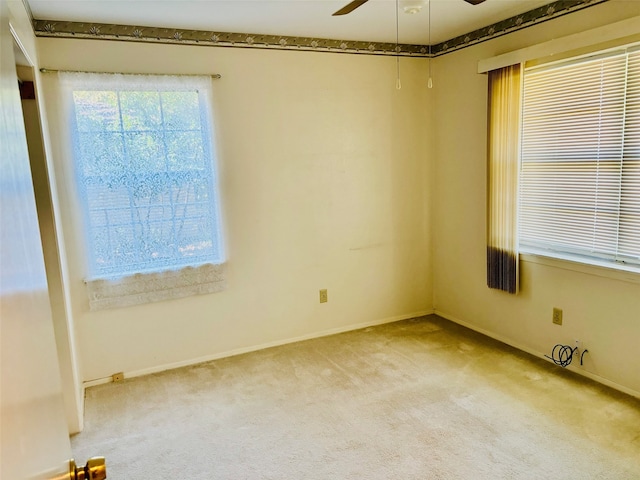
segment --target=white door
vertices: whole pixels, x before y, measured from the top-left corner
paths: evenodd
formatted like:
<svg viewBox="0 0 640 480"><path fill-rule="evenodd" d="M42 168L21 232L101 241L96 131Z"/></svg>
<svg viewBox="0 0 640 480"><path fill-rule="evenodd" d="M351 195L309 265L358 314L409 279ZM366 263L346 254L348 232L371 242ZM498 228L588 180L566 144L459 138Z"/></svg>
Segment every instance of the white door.
<svg viewBox="0 0 640 480"><path fill-rule="evenodd" d="M7 480L40 479L70 479L69 464L71 452L63 406L61 383L42 252L14 59L14 42L10 32L6 0L0 0L0 262L0 478Z"/></svg>

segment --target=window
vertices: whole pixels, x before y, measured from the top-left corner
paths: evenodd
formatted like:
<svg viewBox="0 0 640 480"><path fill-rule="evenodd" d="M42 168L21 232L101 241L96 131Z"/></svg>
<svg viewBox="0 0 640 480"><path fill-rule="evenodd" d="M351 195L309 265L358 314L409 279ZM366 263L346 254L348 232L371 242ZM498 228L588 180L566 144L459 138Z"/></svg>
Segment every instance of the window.
<svg viewBox="0 0 640 480"><path fill-rule="evenodd" d="M104 279L112 281L134 275L171 271L171 286L185 290L185 279L174 273L182 268L223 263L223 257L211 136L210 88L211 78L136 75L88 74L60 74L69 110L69 124L77 187L83 214L89 280ZM138 285L134 293L126 291L126 295L145 293L146 289ZM196 283L201 283L202 272L198 272Z"/></svg>
<svg viewBox="0 0 640 480"><path fill-rule="evenodd" d="M526 69L524 75L521 150L519 237L520 250L560 257L577 256L617 264L640 265L640 50L622 50L551 65Z"/></svg>

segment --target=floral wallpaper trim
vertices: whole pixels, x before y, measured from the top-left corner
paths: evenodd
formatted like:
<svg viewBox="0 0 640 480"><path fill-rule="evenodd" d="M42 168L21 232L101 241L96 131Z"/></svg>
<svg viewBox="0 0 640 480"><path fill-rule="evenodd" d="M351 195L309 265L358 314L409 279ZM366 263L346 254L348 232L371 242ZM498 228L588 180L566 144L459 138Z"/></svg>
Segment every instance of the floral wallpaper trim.
<svg viewBox="0 0 640 480"><path fill-rule="evenodd" d="M33 20L36 36L46 37L79 38L212 46L226 47L291 50L376 55L394 55L420 57L439 56L525 28L570 13L610 0L559 0L488 26L431 46L421 45L372 42L254 34L220 32L109 24L43 20Z"/></svg>
<svg viewBox="0 0 640 480"><path fill-rule="evenodd" d="M598 4L603 3L610 0L560 0L509 18L494 24L431 46L431 50L432 56L439 56L519 30L535 25L554 18L586 8Z"/></svg>
<svg viewBox="0 0 640 480"><path fill-rule="evenodd" d="M178 44L247 48L316 51L339 53L352 53L375 55L394 55L424 57L428 56L428 48L423 45L400 44L390 43L370 42L299 37L205 31L107 24L41 20L34 20L34 29L38 37L84 38Z"/></svg>

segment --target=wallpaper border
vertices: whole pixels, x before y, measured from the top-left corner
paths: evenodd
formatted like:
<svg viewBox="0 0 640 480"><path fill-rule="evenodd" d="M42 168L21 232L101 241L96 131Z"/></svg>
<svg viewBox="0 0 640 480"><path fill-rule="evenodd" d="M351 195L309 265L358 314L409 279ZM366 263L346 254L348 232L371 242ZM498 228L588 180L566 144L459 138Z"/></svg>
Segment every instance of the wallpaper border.
<svg viewBox="0 0 640 480"><path fill-rule="evenodd" d="M559 0L515 16L509 18L499 22L437 44L431 47L432 56L439 56L504 35L574 12L599 4L609 1L610 0Z"/></svg>
<svg viewBox="0 0 640 480"><path fill-rule="evenodd" d="M420 57L439 56L547 21L610 0L559 0L488 26L431 46L421 45L327 39L304 37L285 36L164 28L144 26L45 20L33 19L33 26L37 37L79 38L154 43L198 45L220 47L268 49L375 55L403 56Z"/></svg>
<svg viewBox="0 0 640 480"><path fill-rule="evenodd" d="M281 36L244 33L217 32L209 31L163 28L138 26L42 20L34 20L34 29L37 37L83 38L140 42L197 45L205 46L309 51L377 55L391 55L428 57L428 47L424 45L401 44L389 43L325 39L306 37Z"/></svg>

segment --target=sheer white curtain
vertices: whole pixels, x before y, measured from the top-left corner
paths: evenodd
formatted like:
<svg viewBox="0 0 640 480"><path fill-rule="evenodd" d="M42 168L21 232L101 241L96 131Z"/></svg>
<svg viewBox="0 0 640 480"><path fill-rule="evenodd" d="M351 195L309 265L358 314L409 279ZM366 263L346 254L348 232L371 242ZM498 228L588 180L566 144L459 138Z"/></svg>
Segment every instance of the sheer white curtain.
<svg viewBox="0 0 640 480"><path fill-rule="evenodd" d="M117 279L107 279L85 280L91 310L96 310L129 306L201 294L209 294L223 291L226 287L225 272L224 264L206 264L196 267L184 267L180 269L160 272L130 275Z"/></svg>
<svg viewBox="0 0 640 480"><path fill-rule="evenodd" d="M87 269L86 281L91 309L97 309L131 305L197 294L217 292L224 288L224 257L212 134L211 95L211 77L69 73L59 74L61 99L64 105L63 122L73 162L76 196L80 206Z"/></svg>

